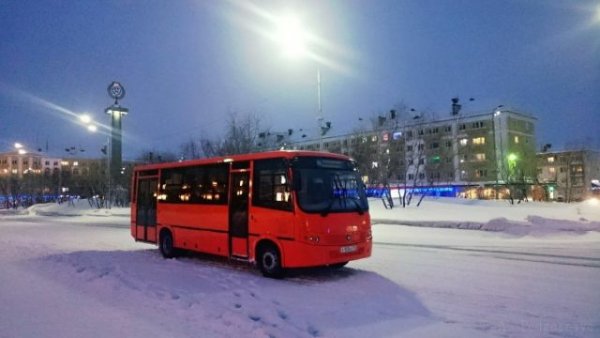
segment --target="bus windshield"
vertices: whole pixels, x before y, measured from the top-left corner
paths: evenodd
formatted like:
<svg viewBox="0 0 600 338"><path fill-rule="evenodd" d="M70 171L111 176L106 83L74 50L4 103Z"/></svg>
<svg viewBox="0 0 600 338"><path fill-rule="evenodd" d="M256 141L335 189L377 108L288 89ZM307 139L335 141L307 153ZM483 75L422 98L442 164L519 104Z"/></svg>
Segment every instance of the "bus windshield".
<svg viewBox="0 0 600 338"><path fill-rule="evenodd" d="M351 161L316 157L297 157L292 162L292 166L294 181L294 188L296 192L299 206L304 212L327 214L331 212L357 212L361 214L368 210L368 206L364 186L355 165Z"/></svg>

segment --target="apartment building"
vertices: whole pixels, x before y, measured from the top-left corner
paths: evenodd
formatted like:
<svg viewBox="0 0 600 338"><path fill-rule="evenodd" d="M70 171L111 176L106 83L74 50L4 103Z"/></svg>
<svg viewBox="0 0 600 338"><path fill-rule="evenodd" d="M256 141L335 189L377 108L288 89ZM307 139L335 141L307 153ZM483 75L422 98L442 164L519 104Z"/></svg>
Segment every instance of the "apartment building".
<svg viewBox="0 0 600 338"><path fill-rule="evenodd" d="M429 119L418 116L409 120L398 120L392 115L381 117L379 125L375 130L294 143L292 148L303 150L321 150L345 154L354 157L360 165L365 181L369 184L399 184L415 187L442 188L450 194L473 198L516 197L525 193L529 195L536 178L536 148L535 131L536 119L529 115L509 109L497 109L490 112L469 115L455 114L445 118Z"/></svg>
<svg viewBox="0 0 600 338"><path fill-rule="evenodd" d="M537 159L538 166L537 170L539 182L543 186L546 199L569 202L582 200L593 195L600 195L600 152L589 150L569 150L567 151L545 151L538 154Z"/></svg>

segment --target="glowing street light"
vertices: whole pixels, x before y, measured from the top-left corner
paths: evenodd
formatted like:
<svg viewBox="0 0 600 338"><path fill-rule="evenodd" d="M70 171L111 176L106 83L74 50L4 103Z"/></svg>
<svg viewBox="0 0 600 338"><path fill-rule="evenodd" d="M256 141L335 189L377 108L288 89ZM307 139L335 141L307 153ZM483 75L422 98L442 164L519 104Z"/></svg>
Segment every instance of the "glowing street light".
<svg viewBox="0 0 600 338"><path fill-rule="evenodd" d="M98 127L97 129L96 121L95 123L92 118L89 114L85 113L79 116L79 119L82 124L86 126L86 128L88 131L93 133L97 131Z"/></svg>
<svg viewBox="0 0 600 338"><path fill-rule="evenodd" d="M87 114L83 114L79 116L80 121L85 124L88 124L92 122L92 118Z"/></svg>
<svg viewBox="0 0 600 338"><path fill-rule="evenodd" d="M307 44L311 34L306 30L298 17L288 13L276 20L276 38L281 46L284 55L292 59L310 56ZM320 137L320 142L319 149L322 150L322 141L323 137L331 127L331 121L324 122L322 107L321 92L321 75L320 68L317 64L317 96L318 110L317 114L318 130Z"/></svg>
<svg viewBox="0 0 600 338"><path fill-rule="evenodd" d="M17 152L19 155L23 155L27 153L27 152L24 148L24 147L21 143L17 142L13 144L16 150L17 148Z"/></svg>
<svg viewBox="0 0 600 338"><path fill-rule="evenodd" d="M298 58L306 55L307 51L306 42L308 34L297 17L290 14L287 14L276 21L277 27L277 38L281 45L284 53L287 57L294 58Z"/></svg>

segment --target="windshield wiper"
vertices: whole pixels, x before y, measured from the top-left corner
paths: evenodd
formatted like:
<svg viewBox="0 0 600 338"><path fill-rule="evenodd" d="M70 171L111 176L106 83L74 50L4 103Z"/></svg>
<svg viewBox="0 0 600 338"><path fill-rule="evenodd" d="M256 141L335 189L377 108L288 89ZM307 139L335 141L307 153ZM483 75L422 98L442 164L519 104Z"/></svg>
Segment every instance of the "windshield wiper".
<svg viewBox="0 0 600 338"><path fill-rule="evenodd" d="M334 187L333 188L334 190L329 203L326 208L323 209L320 214L324 217L328 215L332 208L335 201L338 200L341 202L343 208L346 209L348 199L351 200L355 207L355 211L362 215L364 214L364 210L359 202L354 198L348 197L347 181L344 181L344 184L342 184L342 180L338 174L335 174L333 178ZM337 190L340 194L335 194Z"/></svg>
<svg viewBox="0 0 600 338"><path fill-rule="evenodd" d="M332 206L336 199L340 199L341 200L339 196L336 196L336 190L340 189L341 187L339 176L335 173L333 176L333 182L334 186L331 188L333 189L331 193L331 199L329 203L326 208L323 209L320 214L323 217L327 216L331 210Z"/></svg>
<svg viewBox="0 0 600 338"><path fill-rule="evenodd" d="M357 199L352 198L351 200L354 204L356 207L355 211L356 210L360 216L364 214L364 211L361 205L360 204L357 200Z"/></svg>

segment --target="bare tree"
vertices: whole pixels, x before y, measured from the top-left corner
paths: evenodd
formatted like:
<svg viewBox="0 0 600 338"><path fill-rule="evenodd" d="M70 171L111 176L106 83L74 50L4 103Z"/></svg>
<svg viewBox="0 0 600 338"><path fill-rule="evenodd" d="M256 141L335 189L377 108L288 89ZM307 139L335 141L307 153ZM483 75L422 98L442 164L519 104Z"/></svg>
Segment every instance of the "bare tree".
<svg viewBox="0 0 600 338"><path fill-rule="evenodd" d="M202 138L200 141L200 147L204 156L210 157L217 156L223 156L248 153L257 151L263 147L258 145L258 137L261 132L260 119L256 114L248 114L241 117L235 114L231 114L228 120L224 136L219 138L214 139Z"/></svg>
<svg viewBox="0 0 600 338"><path fill-rule="evenodd" d="M195 140L193 137L188 140L180 146L182 158L187 159L194 159L203 157L203 153L202 149L201 142L200 140Z"/></svg>

